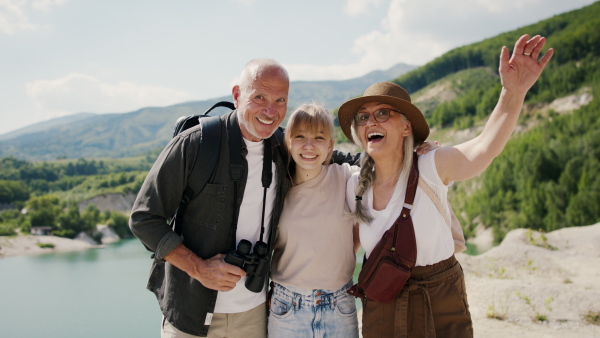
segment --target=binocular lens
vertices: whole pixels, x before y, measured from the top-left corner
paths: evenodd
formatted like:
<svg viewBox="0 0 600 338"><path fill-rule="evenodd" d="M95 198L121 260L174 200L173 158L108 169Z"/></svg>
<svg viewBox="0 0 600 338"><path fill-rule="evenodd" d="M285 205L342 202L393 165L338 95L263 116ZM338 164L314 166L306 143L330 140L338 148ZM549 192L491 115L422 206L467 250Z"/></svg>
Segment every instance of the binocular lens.
<svg viewBox="0 0 600 338"><path fill-rule="evenodd" d="M250 253L252 246L252 244L247 240L243 239L238 243L237 250L242 254L247 255Z"/></svg>
<svg viewBox="0 0 600 338"><path fill-rule="evenodd" d="M259 256L261 257L267 255L268 249L267 244L263 242L259 241L260 242L256 242L254 248L254 253Z"/></svg>

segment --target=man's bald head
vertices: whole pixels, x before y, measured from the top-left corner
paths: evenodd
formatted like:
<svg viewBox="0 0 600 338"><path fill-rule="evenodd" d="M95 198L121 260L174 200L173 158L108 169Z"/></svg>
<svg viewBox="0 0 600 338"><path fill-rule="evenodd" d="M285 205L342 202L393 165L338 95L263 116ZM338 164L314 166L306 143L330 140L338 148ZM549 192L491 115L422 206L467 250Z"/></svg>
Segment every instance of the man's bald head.
<svg viewBox="0 0 600 338"><path fill-rule="evenodd" d="M272 59L254 59L247 63L242 71L242 72L238 81L238 85L242 88L248 88L248 86L259 78L265 76L277 76L285 79L289 82L289 77L287 72L283 66L278 62Z"/></svg>
<svg viewBox="0 0 600 338"><path fill-rule="evenodd" d="M244 68L237 84L232 88L232 94L239 119L242 135L248 140L256 142L271 136L286 116L289 86L289 77L286 70L277 62L271 59L257 59L249 62Z"/></svg>

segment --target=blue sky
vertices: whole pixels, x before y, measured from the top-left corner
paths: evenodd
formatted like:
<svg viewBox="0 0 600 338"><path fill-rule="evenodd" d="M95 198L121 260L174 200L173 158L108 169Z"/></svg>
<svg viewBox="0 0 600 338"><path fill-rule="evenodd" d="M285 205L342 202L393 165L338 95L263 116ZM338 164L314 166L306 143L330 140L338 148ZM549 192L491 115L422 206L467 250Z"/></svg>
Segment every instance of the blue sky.
<svg viewBox="0 0 600 338"><path fill-rule="evenodd" d="M453 48L485 39L595 2L591 0L419 0L310 0L296 1L272 0L222 0L218 1L184 0L0 0L0 119L0 134L52 118L80 112L128 112L145 106L160 106L227 95L245 63L253 58L266 57L277 59L289 70L291 80L325 80L353 78L377 69L386 69L399 62L420 66Z"/></svg>

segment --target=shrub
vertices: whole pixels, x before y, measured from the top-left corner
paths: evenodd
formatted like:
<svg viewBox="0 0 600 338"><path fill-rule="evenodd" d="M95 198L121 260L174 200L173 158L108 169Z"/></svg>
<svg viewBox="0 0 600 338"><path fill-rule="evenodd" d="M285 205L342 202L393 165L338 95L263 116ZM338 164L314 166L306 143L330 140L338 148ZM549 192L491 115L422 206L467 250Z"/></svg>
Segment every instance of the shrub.
<svg viewBox="0 0 600 338"><path fill-rule="evenodd" d="M5 224L0 224L0 236L15 236L16 234L15 230L12 226Z"/></svg>

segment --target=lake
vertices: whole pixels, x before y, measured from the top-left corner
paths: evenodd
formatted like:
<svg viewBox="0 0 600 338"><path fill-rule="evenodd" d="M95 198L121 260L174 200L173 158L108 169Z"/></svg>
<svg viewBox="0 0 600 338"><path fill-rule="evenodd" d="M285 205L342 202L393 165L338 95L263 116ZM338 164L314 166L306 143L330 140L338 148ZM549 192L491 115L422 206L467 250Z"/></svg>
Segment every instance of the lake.
<svg viewBox="0 0 600 338"><path fill-rule="evenodd" d="M145 289L148 274L151 263L150 255L138 240L125 240L115 244L108 245L103 249L92 249L84 251L33 256L8 257L0 259L0 337L20 338L41 337L47 338L62 337L83 337L90 338L123 337L134 338L160 337L161 314L158 308L158 304L153 294Z"/></svg>
<svg viewBox="0 0 600 338"><path fill-rule="evenodd" d="M159 337L161 316L155 296L145 288L151 262L150 255L136 238L109 245L102 249L91 249L83 251L32 256L9 257L0 259L0 337L23 338L37 337L52 338L84 337L89 338L121 337L136 338ZM358 261L362 263L362 249L358 256ZM357 280L358 270L353 278Z"/></svg>

